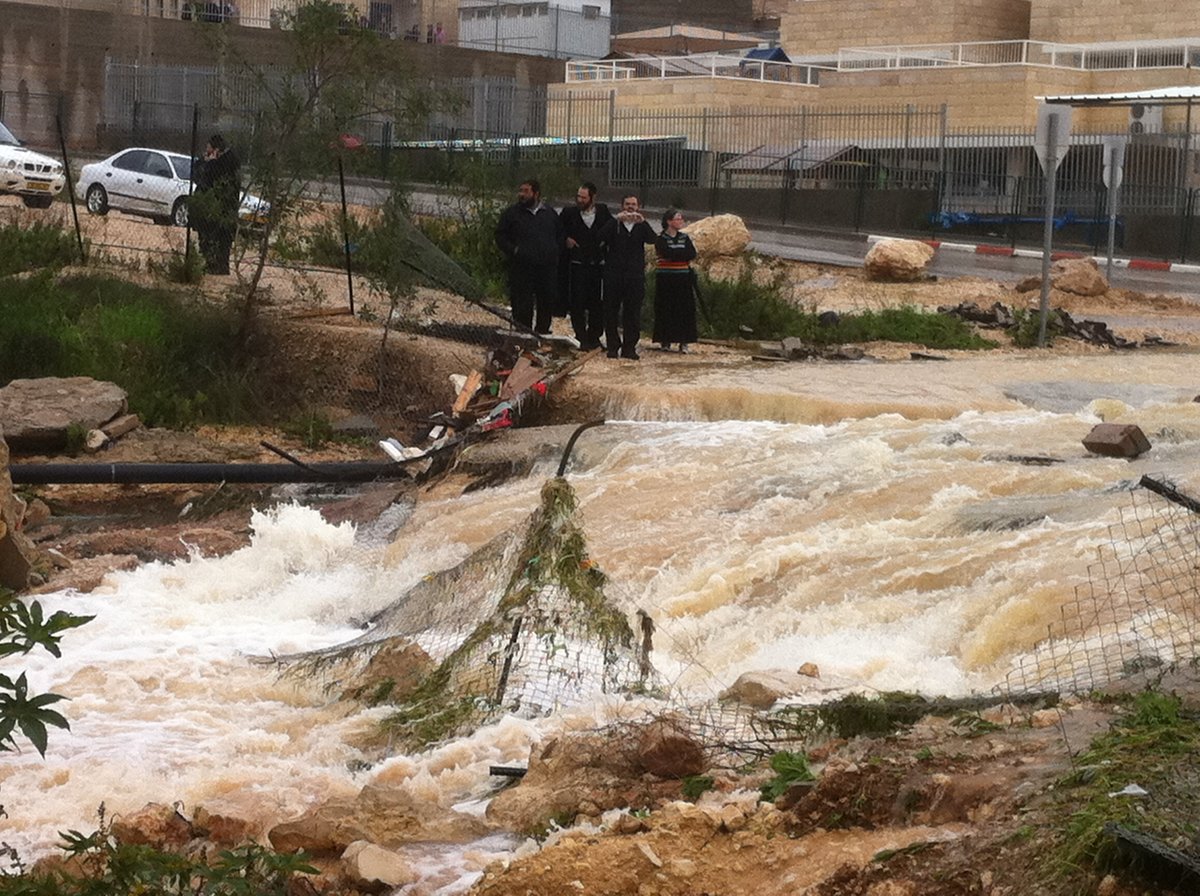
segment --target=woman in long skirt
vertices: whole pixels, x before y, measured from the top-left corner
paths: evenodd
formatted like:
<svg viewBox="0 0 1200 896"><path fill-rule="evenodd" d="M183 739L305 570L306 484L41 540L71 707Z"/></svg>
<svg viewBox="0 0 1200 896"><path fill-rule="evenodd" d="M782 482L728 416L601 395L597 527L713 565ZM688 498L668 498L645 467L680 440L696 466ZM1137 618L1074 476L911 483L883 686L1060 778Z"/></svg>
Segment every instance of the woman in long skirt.
<svg viewBox="0 0 1200 896"><path fill-rule="evenodd" d="M672 344L678 344L680 353L686 353L688 344L698 341L694 279L690 263L697 255L696 248L688 235L682 231L684 224L683 214L672 208L666 211L662 219L662 230L655 243L657 262L653 339L663 350L670 350Z"/></svg>

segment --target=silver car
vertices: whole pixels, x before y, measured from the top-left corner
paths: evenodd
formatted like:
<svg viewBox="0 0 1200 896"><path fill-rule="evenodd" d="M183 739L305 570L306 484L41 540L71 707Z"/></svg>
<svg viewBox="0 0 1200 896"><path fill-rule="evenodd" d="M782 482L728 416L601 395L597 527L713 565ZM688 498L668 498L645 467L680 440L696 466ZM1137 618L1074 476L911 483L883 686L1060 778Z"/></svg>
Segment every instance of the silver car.
<svg viewBox="0 0 1200 896"><path fill-rule="evenodd" d="M192 161L188 156L159 149L137 147L123 150L102 161L82 166L76 189L77 195L83 199L89 212L98 215L104 215L111 209L150 217L158 223L184 227L188 223L187 201L189 193ZM254 225L263 223L271 210L268 202L243 191L239 211L239 219L245 224Z"/></svg>

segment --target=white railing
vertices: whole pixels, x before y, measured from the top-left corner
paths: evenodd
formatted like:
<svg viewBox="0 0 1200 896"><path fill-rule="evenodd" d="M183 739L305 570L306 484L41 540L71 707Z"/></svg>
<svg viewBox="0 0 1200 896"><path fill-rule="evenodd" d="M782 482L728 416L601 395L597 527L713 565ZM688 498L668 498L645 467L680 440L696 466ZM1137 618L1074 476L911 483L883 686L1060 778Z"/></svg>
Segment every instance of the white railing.
<svg viewBox="0 0 1200 896"><path fill-rule="evenodd" d="M1092 71L1155 68L1186 68L1200 63L1200 38L1181 40L1094 44L1071 44L1024 40L848 48L838 50L837 71L941 67L1004 66L1018 65Z"/></svg>
<svg viewBox="0 0 1200 896"><path fill-rule="evenodd" d="M588 83L642 79L690 78L714 78L746 79L803 86L818 86L821 70L829 71L831 67L752 59L734 54L706 53L680 56L642 56L623 59L567 62L565 79L567 83Z"/></svg>

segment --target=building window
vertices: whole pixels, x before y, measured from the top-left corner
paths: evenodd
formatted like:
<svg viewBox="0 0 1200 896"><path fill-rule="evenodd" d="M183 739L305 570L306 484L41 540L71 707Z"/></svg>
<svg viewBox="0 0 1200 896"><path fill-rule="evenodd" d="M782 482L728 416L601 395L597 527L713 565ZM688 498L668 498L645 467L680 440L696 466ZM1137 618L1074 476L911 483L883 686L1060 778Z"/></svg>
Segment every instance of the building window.
<svg viewBox="0 0 1200 896"><path fill-rule="evenodd" d="M589 5L583 5L582 10L584 18L589 19L595 19L599 18L600 12L601 10L599 6Z"/></svg>

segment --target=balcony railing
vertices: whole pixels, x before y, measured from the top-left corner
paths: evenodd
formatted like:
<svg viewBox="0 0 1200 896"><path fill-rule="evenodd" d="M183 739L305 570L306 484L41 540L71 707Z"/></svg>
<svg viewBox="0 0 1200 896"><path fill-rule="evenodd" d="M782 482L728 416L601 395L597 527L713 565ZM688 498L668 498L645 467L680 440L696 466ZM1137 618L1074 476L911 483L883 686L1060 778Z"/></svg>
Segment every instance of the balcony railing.
<svg viewBox="0 0 1200 896"><path fill-rule="evenodd" d="M837 71L944 67L1007 66L1019 65L1093 71L1156 68L1185 68L1200 64L1200 38L1182 40L1092 44L1071 44L1024 40L851 48L838 50Z"/></svg>
<svg viewBox="0 0 1200 896"><path fill-rule="evenodd" d="M762 60L748 59L735 54L706 53L680 56L640 56L622 59L567 62L565 82L591 84L639 79L695 78L745 79L802 86L818 86L821 71L831 71L831 67Z"/></svg>

